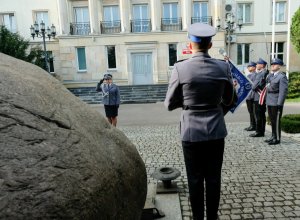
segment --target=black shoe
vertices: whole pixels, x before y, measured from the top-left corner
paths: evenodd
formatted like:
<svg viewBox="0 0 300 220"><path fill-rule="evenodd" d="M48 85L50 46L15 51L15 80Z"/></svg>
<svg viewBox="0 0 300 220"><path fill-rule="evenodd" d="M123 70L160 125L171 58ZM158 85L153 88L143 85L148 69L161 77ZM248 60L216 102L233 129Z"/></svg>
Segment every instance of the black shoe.
<svg viewBox="0 0 300 220"><path fill-rule="evenodd" d="M256 130L255 127L251 126L248 127L243 130L250 131L255 131Z"/></svg>
<svg viewBox="0 0 300 220"><path fill-rule="evenodd" d="M264 134L262 133L255 132L255 133L248 135L251 137L264 137Z"/></svg>
<svg viewBox="0 0 300 220"><path fill-rule="evenodd" d="M276 141L276 138L275 137L271 137L271 138L264 140L264 142L268 143L274 140L275 139Z"/></svg>
<svg viewBox="0 0 300 220"><path fill-rule="evenodd" d="M280 140L279 140L274 139L267 144L271 145L275 145L280 144Z"/></svg>

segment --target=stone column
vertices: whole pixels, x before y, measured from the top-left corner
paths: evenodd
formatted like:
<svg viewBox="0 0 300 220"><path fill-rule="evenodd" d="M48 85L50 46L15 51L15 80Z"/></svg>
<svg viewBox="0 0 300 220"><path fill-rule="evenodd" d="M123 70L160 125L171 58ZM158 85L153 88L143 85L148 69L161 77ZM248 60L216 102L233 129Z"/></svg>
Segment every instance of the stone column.
<svg viewBox="0 0 300 220"><path fill-rule="evenodd" d="M98 13L97 0L88 0L89 6L89 12L90 22L91 34L97 34L99 33L99 29L100 23L98 17Z"/></svg>
<svg viewBox="0 0 300 220"><path fill-rule="evenodd" d="M161 11L162 9L161 0L151 0L150 3L151 19L152 27L152 31L160 31L161 29Z"/></svg>
<svg viewBox="0 0 300 220"><path fill-rule="evenodd" d="M63 35L68 35L70 31L70 28L68 18L68 13L67 0L57 0L58 10L58 18L59 22L58 34Z"/></svg>
<svg viewBox="0 0 300 220"><path fill-rule="evenodd" d="M131 11L130 10L130 0L120 0L120 5L121 29L123 33L129 33L131 31L130 24Z"/></svg>
<svg viewBox="0 0 300 220"><path fill-rule="evenodd" d="M191 23L192 11L192 0L182 0L182 17L181 15L182 19L182 22L183 30L187 30L187 29Z"/></svg>

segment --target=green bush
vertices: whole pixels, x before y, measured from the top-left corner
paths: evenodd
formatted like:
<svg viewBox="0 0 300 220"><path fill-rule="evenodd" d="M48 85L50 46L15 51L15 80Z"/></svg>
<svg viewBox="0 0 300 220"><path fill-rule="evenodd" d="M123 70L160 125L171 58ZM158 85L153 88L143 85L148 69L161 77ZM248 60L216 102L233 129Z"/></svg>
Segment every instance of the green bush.
<svg viewBox="0 0 300 220"><path fill-rule="evenodd" d="M298 72L293 72L289 74L289 80L288 93L287 98L290 99L299 98L300 96L300 73Z"/></svg>
<svg viewBox="0 0 300 220"><path fill-rule="evenodd" d="M300 133L300 114L286 114L288 115L284 115L281 119L281 128L284 132L289 133Z"/></svg>

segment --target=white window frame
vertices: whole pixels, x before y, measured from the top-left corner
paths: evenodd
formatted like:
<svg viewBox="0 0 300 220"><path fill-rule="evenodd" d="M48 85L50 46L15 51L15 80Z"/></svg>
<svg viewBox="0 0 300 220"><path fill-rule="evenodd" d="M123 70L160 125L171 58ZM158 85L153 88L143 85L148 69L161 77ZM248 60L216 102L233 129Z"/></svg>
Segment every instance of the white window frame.
<svg viewBox="0 0 300 220"><path fill-rule="evenodd" d="M120 13L119 9L120 10L118 5L105 5L107 6L103 6L103 21L108 23L110 23L105 26L110 27L108 26L113 27L114 27L115 23L114 21L120 21ZM109 18L110 19L106 20L105 13L106 9L109 10ZM112 9L116 8L117 14L114 14L114 10Z"/></svg>
<svg viewBox="0 0 300 220"><path fill-rule="evenodd" d="M13 13L0 13L0 19L1 17L0 24L0 25L4 25L10 32L15 33L17 32L16 23L15 14Z"/></svg>
<svg viewBox="0 0 300 220"><path fill-rule="evenodd" d="M277 23L286 22L286 18L287 2L285 1L279 1L275 3L275 22ZM283 4L284 4L283 13L283 17L282 15L283 19L281 21L280 16L281 18L280 13L280 5Z"/></svg>
<svg viewBox="0 0 300 220"><path fill-rule="evenodd" d="M209 2L207 1L193 1L193 9L192 7L193 12L192 16L198 18L209 16ZM198 15L195 14L195 5L198 4L199 4L199 10L200 14ZM207 11L206 10L207 14L208 15L203 15L202 12L202 7L206 7ZM207 6L204 6L205 5Z"/></svg>
<svg viewBox="0 0 300 220"><path fill-rule="evenodd" d="M237 44L237 56L239 56L238 50L238 46L241 45L242 47L242 63L238 63L238 58L237 61L237 65L244 65L248 63L249 63L250 59L250 48L251 44L249 43L241 43ZM249 61L244 60L246 59L246 54L245 49L246 45L249 45L249 53L248 55Z"/></svg>
<svg viewBox="0 0 300 220"><path fill-rule="evenodd" d="M89 23L90 21L89 14L89 10L88 6L77 6L79 7L75 6L77 7L73 7L74 15L74 21L77 23ZM87 9L87 10L88 15L85 20L85 17L83 13L83 9ZM80 18L80 21L76 20L79 18L75 15L78 13L81 13L79 14L78 14ZM81 11L80 11L77 9L81 9Z"/></svg>
<svg viewBox="0 0 300 220"><path fill-rule="evenodd" d="M87 70L87 64L86 60L87 62L86 53L85 47L76 47L76 56L77 60L76 58L77 64L77 72L86 72ZM78 69L80 68L79 63L78 49L81 49L79 48L83 48L85 53L85 64L86 68L84 69Z"/></svg>
<svg viewBox="0 0 300 220"><path fill-rule="evenodd" d="M50 26L49 15L48 11L42 10L44 11L34 11L34 18L35 20L33 21L38 23L39 26L42 21L43 21L45 25L45 29L46 29Z"/></svg>
<svg viewBox="0 0 300 220"><path fill-rule="evenodd" d="M285 52L284 47L285 47L284 42L275 42L274 54L274 58L278 58L278 55L282 55L282 58L284 58L284 50ZM279 44L283 44L282 47L282 52L279 52L278 49Z"/></svg>
<svg viewBox="0 0 300 220"><path fill-rule="evenodd" d="M252 24L253 22L253 2L246 2L244 3L238 3L237 7L238 13L237 13L238 15L238 19L241 19L244 25L245 24ZM250 5L250 21L246 21L246 5ZM242 12L240 11L240 7L242 4Z"/></svg>
<svg viewBox="0 0 300 220"><path fill-rule="evenodd" d="M179 22L180 15L179 6L178 2L164 2L163 5L163 18L168 19L168 18L171 19L170 22L170 24L178 24ZM166 17L165 14L165 8L168 4L170 15L170 17ZM177 8L176 15L176 16L173 15L174 13L172 9L172 5L176 5L176 10ZM173 22L172 18L173 19L177 19L177 22Z"/></svg>

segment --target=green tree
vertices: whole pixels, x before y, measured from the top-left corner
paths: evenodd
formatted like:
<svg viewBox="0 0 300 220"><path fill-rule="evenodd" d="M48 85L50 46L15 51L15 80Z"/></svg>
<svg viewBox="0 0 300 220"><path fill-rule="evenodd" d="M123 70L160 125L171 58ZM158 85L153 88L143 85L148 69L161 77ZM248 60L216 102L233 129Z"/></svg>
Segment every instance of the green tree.
<svg viewBox="0 0 300 220"><path fill-rule="evenodd" d="M295 13L292 19L291 30L291 40L295 47L297 52L300 53L300 6L297 11Z"/></svg>
<svg viewBox="0 0 300 220"><path fill-rule="evenodd" d="M46 70L43 58L43 52L40 47L36 47L29 49L29 42L30 41L26 40L17 33L13 33L8 30L5 26L0 26L0 52L19 59L32 63Z"/></svg>

